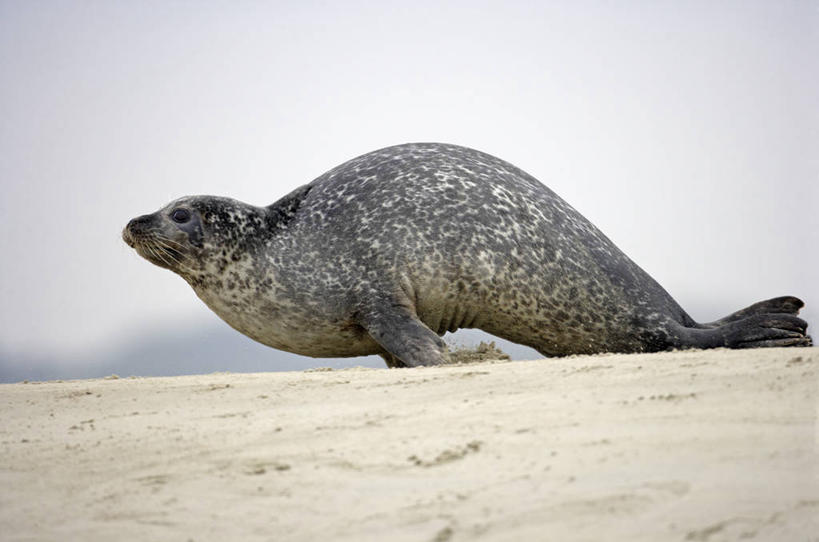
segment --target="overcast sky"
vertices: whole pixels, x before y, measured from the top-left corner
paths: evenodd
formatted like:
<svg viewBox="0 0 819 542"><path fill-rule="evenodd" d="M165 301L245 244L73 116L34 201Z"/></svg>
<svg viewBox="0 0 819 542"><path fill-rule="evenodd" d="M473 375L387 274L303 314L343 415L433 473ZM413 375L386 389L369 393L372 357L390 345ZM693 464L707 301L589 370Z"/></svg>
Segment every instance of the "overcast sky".
<svg viewBox="0 0 819 542"><path fill-rule="evenodd" d="M698 320L712 320L764 298L793 293L808 302L807 319L819 326L819 288L816 284L819 200L819 5L816 1L724 2L44 2L0 1L0 295L0 351L56 355L96 350L156 328L212 324L215 318L179 277L143 261L120 240L125 222L185 194L223 194L255 204L268 204L347 159L384 146L413 141L439 141L471 146L507 160L539 178L587 217L664 286Z"/></svg>

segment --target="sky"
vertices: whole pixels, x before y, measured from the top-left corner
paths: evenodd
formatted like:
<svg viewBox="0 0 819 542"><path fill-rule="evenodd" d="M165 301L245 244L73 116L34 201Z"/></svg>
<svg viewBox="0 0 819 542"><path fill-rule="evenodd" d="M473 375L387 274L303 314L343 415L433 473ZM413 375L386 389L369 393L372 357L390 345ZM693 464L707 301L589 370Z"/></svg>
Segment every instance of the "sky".
<svg viewBox="0 0 819 542"><path fill-rule="evenodd" d="M759 300L780 295L796 295L807 301L804 317L819 326L818 264L819 228L819 5L815 2L352 2L94 2L0 2L0 297L0 356L34 355L68 363L126 342L149 341L154 334L221 325L180 277L143 261L120 240L126 221L186 194L224 195L265 206L348 159L385 146L414 141L448 142L476 148L512 162L545 183L593 222L627 254L658 280L696 320L713 320Z"/></svg>

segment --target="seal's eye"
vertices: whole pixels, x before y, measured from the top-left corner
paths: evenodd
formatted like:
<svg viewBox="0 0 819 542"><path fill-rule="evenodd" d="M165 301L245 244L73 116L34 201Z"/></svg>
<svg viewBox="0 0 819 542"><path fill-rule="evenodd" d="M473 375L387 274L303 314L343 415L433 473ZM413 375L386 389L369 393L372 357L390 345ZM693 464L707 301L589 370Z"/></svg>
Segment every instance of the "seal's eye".
<svg viewBox="0 0 819 542"><path fill-rule="evenodd" d="M176 209L172 212L171 217L175 222L180 223L184 223L190 221L190 212L185 209Z"/></svg>

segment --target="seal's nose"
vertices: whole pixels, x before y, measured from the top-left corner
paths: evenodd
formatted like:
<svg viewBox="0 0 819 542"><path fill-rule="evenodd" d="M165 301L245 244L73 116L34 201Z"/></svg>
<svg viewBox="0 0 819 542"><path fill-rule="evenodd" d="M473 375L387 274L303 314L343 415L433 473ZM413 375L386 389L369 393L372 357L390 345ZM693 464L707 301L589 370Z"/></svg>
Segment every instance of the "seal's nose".
<svg viewBox="0 0 819 542"><path fill-rule="evenodd" d="M129 247L134 248L135 244L133 239L129 230L130 222L122 231L122 238L123 240Z"/></svg>
<svg viewBox="0 0 819 542"><path fill-rule="evenodd" d="M153 219L153 215L144 215L130 220L124 229L123 228L122 236L125 243L134 249L135 243L135 236L145 231L151 223Z"/></svg>

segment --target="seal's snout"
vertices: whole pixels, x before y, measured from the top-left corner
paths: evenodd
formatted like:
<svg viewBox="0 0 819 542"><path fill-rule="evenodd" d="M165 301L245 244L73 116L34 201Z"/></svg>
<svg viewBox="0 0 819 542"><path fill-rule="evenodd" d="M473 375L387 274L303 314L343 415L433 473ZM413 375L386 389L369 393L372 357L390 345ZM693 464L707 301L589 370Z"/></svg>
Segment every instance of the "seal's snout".
<svg viewBox="0 0 819 542"><path fill-rule="evenodd" d="M131 234L129 230L129 226L127 226L123 229L122 234L123 241L130 247L135 249L135 243Z"/></svg>
<svg viewBox="0 0 819 542"><path fill-rule="evenodd" d="M148 228L152 221L152 215L143 215L141 216L130 220L123 230L122 235L124 242L132 248L135 248L137 237L144 233Z"/></svg>

